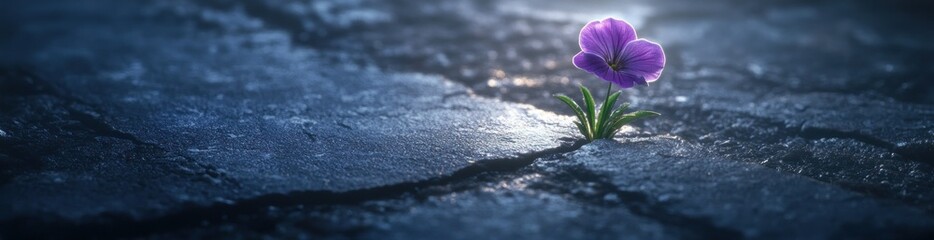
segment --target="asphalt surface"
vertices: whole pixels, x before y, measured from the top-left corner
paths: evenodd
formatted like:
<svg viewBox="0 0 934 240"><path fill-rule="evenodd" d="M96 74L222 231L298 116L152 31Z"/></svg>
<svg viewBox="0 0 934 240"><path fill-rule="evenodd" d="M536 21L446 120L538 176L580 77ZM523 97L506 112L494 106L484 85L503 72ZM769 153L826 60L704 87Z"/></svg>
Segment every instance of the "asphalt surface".
<svg viewBox="0 0 934 240"><path fill-rule="evenodd" d="M934 50L928 4L905 1L870 2L826 1L589 1L569 3L538 1L231 1L185 0L136 2L97 0L89 1L5 1L0 8L0 138L0 238L144 238L587 239L888 239L925 238L934 234ZM571 65L570 58L578 51L577 32L586 22L610 16L628 20L642 37L662 44L668 61L661 78L650 86L624 90L620 100L663 115L627 126L615 139L586 143L573 128L571 112L550 96L561 92L578 98L576 84L590 86L601 100L605 83Z"/></svg>

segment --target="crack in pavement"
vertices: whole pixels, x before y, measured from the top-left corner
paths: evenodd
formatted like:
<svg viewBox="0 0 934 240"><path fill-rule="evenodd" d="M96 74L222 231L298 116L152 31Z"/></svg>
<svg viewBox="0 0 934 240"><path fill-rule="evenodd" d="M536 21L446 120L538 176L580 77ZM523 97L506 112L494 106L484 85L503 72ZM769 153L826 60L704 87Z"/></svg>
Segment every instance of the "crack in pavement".
<svg viewBox="0 0 934 240"><path fill-rule="evenodd" d="M573 144L512 158L480 161L449 176L427 180L345 192L315 191L301 191L282 194L269 194L254 198L235 201L229 204L219 203L208 206L189 205L174 213L153 219L139 220L117 214L102 214L89 223L78 223L59 220L20 218L4 223L0 230L7 236L20 236L32 238L57 238L61 237L98 238L132 238L179 229L193 228L207 224L225 221L231 216L260 215L269 208L336 206L353 206L372 201L398 199L416 196L424 199L427 195L444 195L474 189L479 184L494 182L515 177L515 173L541 159L575 151L585 144L583 139ZM585 204L611 208L622 207L639 216L659 222L686 232L690 238L740 239L742 235L736 230L716 226L708 218L679 215L666 210L666 204L655 201L643 193L624 191L600 176L587 170L571 167L548 177L562 183L596 183L588 187L596 190L596 194L582 194L573 192L574 185L563 185L543 183L533 184L531 188L562 195L569 195ZM59 230L53 233L28 231L52 227ZM619 197L619 201L608 201L603 195L612 194ZM436 188L447 189L442 191L432 192ZM350 232L364 231L366 229L355 229Z"/></svg>
<svg viewBox="0 0 934 240"><path fill-rule="evenodd" d="M890 152L897 154L906 160L914 161L929 164L934 164L934 159L927 158L934 155L934 142L916 142L905 144L896 144L865 134L854 131L843 131L835 129L823 128L806 126L804 122L801 127L796 131L797 135L806 139L820 139L827 138L850 139L878 147L885 149Z"/></svg>
<svg viewBox="0 0 934 240"><path fill-rule="evenodd" d="M657 107L660 109L671 112L684 112L686 109L698 111L696 114L707 114L722 113L737 114L744 118L748 118L760 120L766 122L769 126L780 130L770 137L781 136L794 136L809 140L824 139L848 139L878 147L895 154L902 160L914 161L919 163L934 164L931 160L924 158L927 156L934 155L934 142L914 142L903 144L898 144L883 140L874 136L854 131L845 131L836 129L808 126L806 121L794 126L783 124L773 119L758 116L744 112L710 109L704 109L698 106L674 108L675 107ZM685 137L684 139L696 142L693 137Z"/></svg>
<svg viewBox="0 0 934 240"><path fill-rule="evenodd" d="M710 122L697 124L686 130L676 126L671 134L678 136L690 142L705 146L714 154L724 156L729 160L748 162L779 170L785 173L799 175L873 197L894 200L932 211L930 204L925 202L928 192L922 187L912 187L904 184L919 184L918 181L931 182L908 173L883 175L879 181L873 181L864 177L867 171L878 172L878 170L865 170L869 168L877 168L880 164L891 165L886 160L902 161L898 166L908 167L916 164L922 169L927 169L934 164L927 159L934 147L934 142L928 141L914 142L907 144L896 144L862 133L844 131L809 126L805 123L793 124L738 111L706 109L698 105L689 106L660 106L656 109L668 116L673 122L686 121L690 119L732 119L731 122L714 123ZM821 157L816 147L820 140L850 140L892 155L871 162L843 167ZM826 175L822 170L801 172L800 169L814 166L818 164L829 169L836 169ZM667 129L666 122L646 125L650 132L657 132L661 129ZM912 178L894 185L886 182L893 181L892 176L896 179L907 177ZM794 139L806 140L804 144L788 146L789 142L795 143ZM856 174L851 177L834 177L829 174ZM775 154L762 154L762 151L776 151ZM736 123L751 124L752 126L735 126ZM840 159L855 161L859 159ZM847 155L852 158L858 155Z"/></svg>
<svg viewBox="0 0 934 240"><path fill-rule="evenodd" d="M117 237L138 236L180 227L197 226L206 221L221 219L230 214L237 213L249 213L274 206L354 204L365 201L395 197L430 186L450 184L485 172L512 171L528 165L541 156L574 151L583 145L583 141L567 142L559 147L520 155L503 159L494 159L478 161L447 176L414 182L403 183L374 188L341 192L319 191L302 191L261 195L253 198L211 204L207 206L187 203L179 209L161 217L140 220L126 214L109 212L87 217L78 222L52 216L18 216L4 222L0 228L5 236L28 236L40 238L75 237ZM203 165L196 160L182 154L170 152L157 144L145 142L133 135L119 130L102 119L95 107L77 98L65 94L48 86L49 88L42 87L38 93L55 97L67 102L65 109L79 123L99 136L126 140L136 144L139 151L154 150L181 157L206 169L205 175L215 177L224 177L212 171L210 165ZM31 77L26 86L45 86L49 84L36 77ZM53 232L43 231L49 228L62 230ZM351 126L339 122L344 128ZM456 94L445 97L453 97L461 95ZM310 139L317 138L309 134Z"/></svg>
<svg viewBox="0 0 934 240"><path fill-rule="evenodd" d="M874 136L861 133L824 128L804 127L804 125L788 125L779 119L760 117L743 112L709 109L700 109L698 113L684 121L689 122L693 119L705 119L701 116L706 114L729 113L762 120L768 122L767 127L775 127L777 132L760 136L770 139L765 141L766 144L781 144L781 137L797 137L808 140L833 139L851 140L870 145L895 154L895 159L928 164L933 164L926 156L934 155L934 142L928 141L905 143L898 144L886 141ZM262 2L235 3L237 4L208 0L199 2L209 8L222 9L231 9L242 7L251 18L258 19L268 24L264 28L285 31L297 45L318 49L332 47L329 39L337 39L344 38L353 33L344 28L330 26L319 16L312 14L298 15ZM843 180L828 178L786 170L781 172L803 176L875 197L892 199L917 205L920 198L914 195L905 196L898 193L900 189L889 186L881 186L866 184L852 184L850 180ZM400 56L404 59L410 57L406 62L415 62L414 67L404 68L420 72L427 72L441 75L444 79L468 86L472 93L478 80L485 80L484 76L462 76L457 68L421 66L416 62L423 62L432 56ZM643 27L650 32L657 28L667 18L677 14L650 15ZM378 59L373 62L384 67L392 66L391 62L399 62L391 56L383 56L371 54L367 57ZM745 79L764 79L745 68L740 68L730 72L741 75ZM772 89L784 86L774 81L757 81L755 83ZM523 102L479 91L479 95L510 102ZM733 65L711 63L715 68L733 69ZM316 23L313 30L302 24L304 20ZM442 21L469 21L454 16ZM672 46L673 55L677 55L682 45ZM671 112L685 111L684 107L671 107ZM685 64L677 62L681 58L672 58L672 63L679 66ZM760 11L764 9L754 5L745 6ZM678 21L698 16L679 17L673 20ZM797 161L815 160L809 155ZM773 168L784 168L773 164L760 164ZM867 188L885 188L887 191L867 190ZM693 142L700 142L698 138L684 137ZM750 86L740 85L737 90L744 90ZM784 89L789 93L795 93L796 89ZM713 129L720 131L731 131L728 125L726 129ZM712 67L704 64L704 69ZM747 143L743 148L751 148ZM792 163L791 167L801 167ZM760 101L765 96L758 96ZM330 37L324 40L319 37ZM710 146L709 142L702 145ZM711 14L702 12L699 14ZM368 27L365 23L362 27Z"/></svg>
<svg viewBox="0 0 934 240"><path fill-rule="evenodd" d="M713 239L740 239L744 236L737 230L716 226L709 218L689 216L673 213L667 209L667 204L655 200L645 193L622 190L617 186L606 179L606 177L590 171L579 166L571 166L552 176L562 183L570 182L584 185L589 183L588 187L595 192L586 192L576 191L572 188L558 184L541 184L536 187L551 192L573 196L577 200L590 204L609 207L617 207L621 206L638 216L658 221L666 226L676 227L689 233L688 238ZM616 196L609 198L606 196Z"/></svg>
<svg viewBox="0 0 934 240"><path fill-rule="evenodd" d="M118 214L102 214L100 220L82 224L53 219L51 225L65 230L55 233L63 236L110 237L140 236L149 233L197 225L202 223L221 220L229 214L251 214L272 206L317 205L351 205L373 200L396 198L423 188L449 184L460 181L469 181L470 177L487 172L512 171L527 166L542 156L574 151L583 144L579 141L570 146L565 146L514 158L480 161L456 172L452 175L428 180L346 192L308 191L263 195L230 203L219 203L208 206L189 205L167 216L146 220L138 220ZM570 176L596 183L600 192L616 194L624 200L623 206L639 215L659 220L664 223L688 227L690 232L711 234L704 237L730 239L738 237L732 230L718 228L705 219L674 215L666 211L664 205L653 201L643 193L623 191L598 176L581 173L575 173ZM883 141L872 136L821 128L795 128L785 126L783 130L792 132L805 139L816 139L831 138L850 139L886 149L912 159L931 154L930 145L898 145ZM141 141L131 134L119 131L94 114L68 105L68 112L86 127L100 135L128 140L142 146L169 153L158 145ZM303 41L295 29L302 29L301 22L273 9L257 8L253 5L266 6L249 1L249 11L266 11L264 21L286 29L296 41L314 46L315 42ZM19 219L23 222L13 221L4 224L3 231L17 233L23 235L36 234L23 229L41 229L50 225L45 220L29 219ZM212 168L184 155L173 153L208 170L208 175L217 177L220 173L209 173ZM581 200L598 204L615 204L585 196L574 196ZM317 138L313 133L304 132L313 141ZM343 127L351 128L343 122L337 122ZM74 103L90 106L74 99ZM103 233L117 229L111 234ZM70 97L61 95L62 100ZM445 100L450 96L446 95L441 100ZM255 17L258 12L251 12Z"/></svg>
<svg viewBox="0 0 934 240"><path fill-rule="evenodd" d="M249 2L235 4L213 0L198 1L209 8L220 9L232 9L241 4L248 15L267 23L269 27L285 31L297 43L314 48L319 48L327 42L313 41L300 37L304 32L312 31L303 26L303 20L289 13L260 2ZM931 160L927 160L926 156L934 155L934 142L922 143L896 144L882 140L873 136L852 132L841 131L832 129L802 127L798 129L790 129L789 133L808 139L830 138L851 139L883 148L898 155L907 160L915 161L932 164ZM450 73L446 70L435 70L416 67L421 72L434 72L442 75L447 80L460 84L468 85L474 81L463 79L457 74ZM329 37L338 38L350 32L345 29L329 27L320 23L314 31L326 31ZM649 30L656 29L652 24L671 17L672 14L652 15L647 19L644 28ZM756 75L746 70L736 71L736 73L744 75L748 79L759 79ZM318 16L313 15L302 15L302 17L308 17L310 21L321 23L325 21ZM780 87L778 83L767 81L757 81L757 84L767 84L767 87ZM751 5L745 7L763 11L760 7ZM471 96L474 89L468 86ZM451 97L445 94L444 99ZM496 98L505 101L509 99ZM699 17L692 15L688 17ZM679 60L676 57L673 61Z"/></svg>
<svg viewBox="0 0 934 240"><path fill-rule="evenodd" d="M156 150L164 155L180 157L199 168L204 170L197 175L204 177L210 182L219 181L237 186L241 184L234 179L227 177L215 167L209 164L202 163L186 155L169 151L157 144L143 141L131 134L116 129L107 123L99 113L98 108L76 97L69 95L30 71L21 68L17 69L0 69L7 76L2 84L6 90L20 94L45 95L59 99L65 102L62 107L72 119L93 132L98 136L125 140L137 145L133 152L148 151L145 149ZM2 150L12 156L23 159L37 159L41 157L5 149L10 146L4 146Z"/></svg>
<svg viewBox="0 0 934 240"><path fill-rule="evenodd" d="M20 217L0 222L0 234L16 238L46 238L55 239L64 237L73 238L123 238L140 237L159 232L188 227L196 227L206 223L224 220L228 215L259 213L270 207L335 205L353 205L368 201L397 198L433 186L448 185L461 181L471 181L471 177L490 172L504 172L515 171L523 167L531 165L535 160L545 156L571 152L582 147L586 141L580 140L572 143L541 151L522 154L513 158L481 160L450 175L416 182L409 182L373 188L343 192L321 191L302 191L267 194L252 198L232 201L231 203L217 203L206 206L189 204L174 212L157 218L139 220L117 213L107 213L92 217L93 221L75 222L53 218ZM50 228L56 229L55 233L44 230Z"/></svg>

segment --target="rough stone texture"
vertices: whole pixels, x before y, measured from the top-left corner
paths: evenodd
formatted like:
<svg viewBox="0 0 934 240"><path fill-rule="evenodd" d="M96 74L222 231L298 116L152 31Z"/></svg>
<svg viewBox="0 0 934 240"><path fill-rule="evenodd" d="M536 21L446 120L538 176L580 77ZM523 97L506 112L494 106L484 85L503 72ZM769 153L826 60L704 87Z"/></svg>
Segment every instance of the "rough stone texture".
<svg viewBox="0 0 934 240"><path fill-rule="evenodd" d="M719 159L700 149L675 138L658 137L647 139L635 139L623 142L599 141L585 146L567 157L568 164L577 165L605 177L622 191L641 192L655 197L657 201L665 203L669 211L688 216L710 218L716 226L735 229L748 238L828 238L870 233L861 237L873 238L890 237L903 238L908 236L919 237L929 232L934 224L934 220L918 209L910 208L889 202L876 200L798 176L784 174L753 164L738 163Z"/></svg>
<svg viewBox="0 0 934 240"><path fill-rule="evenodd" d="M434 238L471 239L481 238L562 239L602 238L625 239L676 239L684 234L677 229L635 215L624 209L610 209L594 208L585 203L567 199L560 195L531 191L516 191L515 187L505 183L498 186L485 186L483 190L431 197L423 201L405 200L378 201L351 207L340 206L326 209L272 209L257 215L234 217L222 223L203 228L163 233L156 235L163 238L236 236L257 237L348 237L368 239L430 239ZM249 226L264 226L256 228Z"/></svg>
<svg viewBox="0 0 934 240"><path fill-rule="evenodd" d="M576 1L572 3L533 0L473 1L299 1L295 0L15 1L0 2L0 200L0 232L0 238L150 237L159 238L478 238L482 237L552 239L920 238L931 235L934 200L934 57L931 4L914 1L857 2L847 1ZM587 21L613 15L631 21L641 36L663 44L668 62L661 79L650 87L625 90L622 98L635 108L659 111L664 116L629 126L614 142L576 143L566 110L551 94L577 95L575 84L584 84L601 93L605 83L571 66L569 59L578 51L577 32Z"/></svg>
<svg viewBox="0 0 934 240"><path fill-rule="evenodd" d="M75 219L105 213L138 215L145 211L161 212L186 202L204 204L235 201L273 193L282 194L298 191L325 191L342 192L445 177L480 161L512 159L573 144L571 127L567 119L535 108L467 96L464 88L436 77L413 74L388 74L373 70L356 70L319 62L312 51L293 49L281 33L266 31L227 35L200 32L195 29L171 27L182 23L165 20L156 23L127 17L115 19L119 25L57 25L35 24L33 32L61 34L60 38L46 40L25 64L35 66L42 79L13 72L4 81L11 85L36 85L39 80L55 86L33 94L3 96L14 114L4 115L4 128L11 132L12 151L28 152L30 147L48 147L21 161L34 161L55 166L9 172L15 180L3 185L3 204L12 207L0 213L0 219L43 212ZM69 144L46 143L29 140L68 141L72 134L83 135ZM75 72L74 63L96 71L88 73ZM50 132L76 123L78 129ZM122 159L121 155L138 154L137 159ZM66 21L81 14L59 16ZM187 184L203 178L207 183ZM9 92L23 91L12 87Z"/></svg>
<svg viewBox="0 0 934 240"><path fill-rule="evenodd" d="M829 182L858 192L913 203L929 210L934 209L934 185L930 160L934 154L934 90L930 42L934 36L922 26L933 21L923 9L934 9L930 4L907 1L852 3L844 1L750 3L743 1L690 2L671 0L667 1L587 1L570 5L543 1L459 1L427 5L419 1L386 3L379 1L316 3L267 1L207 4L219 9L252 15L272 28L285 30L300 44L315 48L333 59L349 59L382 68L434 73L467 85L478 95L531 104L544 109L572 115L571 111L550 96L558 92L578 97L574 85L579 83L595 88L605 88L604 83L570 65L568 59L579 50L576 42L579 28L588 21L609 15L624 18L634 24L640 35L663 44L668 61L663 80L650 87L624 91L623 98L635 107L660 111L665 117L637 124L645 134L675 134L683 139L717 149L732 160L752 162ZM834 159L802 153L820 149L828 139L837 139L836 148L859 151L835 151ZM871 159L865 159L866 152L880 153ZM789 153L794 160L775 159ZM859 164L839 164L839 159Z"/></svg>

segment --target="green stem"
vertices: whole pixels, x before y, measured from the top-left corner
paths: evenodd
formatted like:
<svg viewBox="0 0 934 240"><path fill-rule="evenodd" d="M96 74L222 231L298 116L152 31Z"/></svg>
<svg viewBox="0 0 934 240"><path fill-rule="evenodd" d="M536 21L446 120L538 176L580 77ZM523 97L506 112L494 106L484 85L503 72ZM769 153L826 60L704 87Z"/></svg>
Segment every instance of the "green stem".
<svg viewBox="0 0 934 240"><path fill-rule="evenodd" d="M604 103L607 103L611 94L612 84L612 83L611 81L608 85L608 87L605 100ZM612 107L611 105L610 107Z"/></svg>
<svg viewBox="0 0 934 240"><path fill-rule="evenodd" d="M608 86L605 99L603 103L604 104L608 104L611 93L612 86L612 82L611 81L608 85ZM610 119L603 117L605 116L601 116L600 119L605 119L603 118L607 119L603 121L609 120ZM604 113L605 112L601 111L601 115L605 114L609 114L608 112ZM614 106L607 106L609 107L608 109L612 110L612 107ZM601 123L601 125L605 125L606 124Z"/></svg>
<svg viewBox="0 0 934 240"><path fill-rule="evenodd" d="M608 117L603 115L609 114L606 109L612 109L613 106L603 106L601 107L600 116L597 118L601 120L598 124L601 125L597 127L599 132L598 133L594 133L595 139L601 138L605 138L606 137L601 134L604 130L603 128L610 126L608 125L603 121L608 121L609 119ZM612 82L610 82L607 89L606 96L604 102L600 105L610 104L609 100L611 93L612 86Z"/></svg>

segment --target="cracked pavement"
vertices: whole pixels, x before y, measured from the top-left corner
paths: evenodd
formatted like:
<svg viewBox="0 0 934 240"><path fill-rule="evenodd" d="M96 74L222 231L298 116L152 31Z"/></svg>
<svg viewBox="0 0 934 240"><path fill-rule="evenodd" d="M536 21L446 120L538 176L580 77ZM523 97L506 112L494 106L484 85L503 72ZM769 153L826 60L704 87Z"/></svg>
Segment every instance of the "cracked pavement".
<svg viewBox="0 0 934 240"><path fill-rule="evenodd" d="M543 1L398 1L180 0L135 2L97 0L77 2L47 1L5 1L0 8L0 128L0 234L0 239L159 238L570 239L837 239L923 238L934 234L934 53L929 4L904 1L853 3L843 1L695 2L685 0L559 3ZM602 89L604 83L573 67L568 60L578 51L577 32L587 21L609 15L630 20L642 36L664 45L668 62L661 79L650 87L624 90L621 98L637 109L657 110L663 116L626 127L616 139L586 143L578 138L570 113L550 96L561 92L576 97L576 84Z"/></svg>

